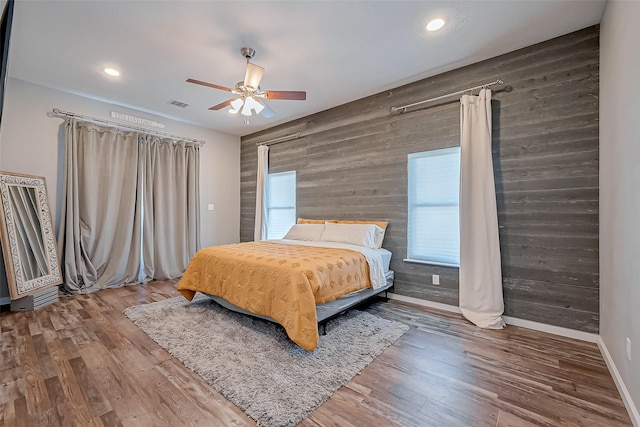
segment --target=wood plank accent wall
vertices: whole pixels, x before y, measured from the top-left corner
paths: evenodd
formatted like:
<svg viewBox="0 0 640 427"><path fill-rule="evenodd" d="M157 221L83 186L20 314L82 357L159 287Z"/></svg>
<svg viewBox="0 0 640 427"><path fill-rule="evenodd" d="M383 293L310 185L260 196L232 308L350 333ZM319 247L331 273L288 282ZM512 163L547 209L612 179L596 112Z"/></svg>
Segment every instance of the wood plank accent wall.
<svg viewBox="0 0 640 427"><path fill-rule="evenodd" d="M598 239L598 156L599 26L593 26L564 36L343 105L242 138L241 161L241 241L253 240L257 156L256 143L296 132L301 132L301 138L270 147L270 172L297 170L297 216L310 218L371 219L390 221L383 246L393 252L391 267L396 273L395 292L402 295L458 306L458 269L406 263L407 209L407 154L459 145L459 103L457 99L410 110L402 114L390 114L390 107L418 101L502 78L513 89L512 93L494 89L493 112L493 155L497 194L506 315L589 332L598 332L599 302ZM440 286L431 285L431 274L440 274Z"/></svg>

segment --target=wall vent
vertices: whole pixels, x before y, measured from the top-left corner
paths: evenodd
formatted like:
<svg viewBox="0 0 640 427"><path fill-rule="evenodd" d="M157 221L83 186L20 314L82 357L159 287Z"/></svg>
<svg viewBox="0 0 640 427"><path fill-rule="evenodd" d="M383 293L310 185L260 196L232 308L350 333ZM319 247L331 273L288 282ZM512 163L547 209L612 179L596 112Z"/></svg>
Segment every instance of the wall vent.
<svg viewBox="0 0 640 427"><path fill-rule="evenodd" d="M184 108L188 106L189 104L180 101L173 99L175 100L170 100L168 103L175 106L182 108Z"/></svg>

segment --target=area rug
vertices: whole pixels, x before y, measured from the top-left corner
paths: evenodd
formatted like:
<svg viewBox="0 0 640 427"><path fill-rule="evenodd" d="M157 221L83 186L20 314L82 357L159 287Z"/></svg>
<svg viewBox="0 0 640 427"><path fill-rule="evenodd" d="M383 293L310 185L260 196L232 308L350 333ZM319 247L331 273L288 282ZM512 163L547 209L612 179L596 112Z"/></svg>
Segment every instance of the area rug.
<svg viewBox="0 0 640 427"><path fill-rule="evenodd" d="M260 427L294 426L324 402L340 387L349 381L410 328L406 324L384 319L366 312L353 310L329 322L326 335L321 335L318 347L314 352L305 351L289 340L283 328L273 323L232 312L214 302L206 296L198 294L191 303L181 297L128 308L124 313L151 338L257 422Z"/></svg>

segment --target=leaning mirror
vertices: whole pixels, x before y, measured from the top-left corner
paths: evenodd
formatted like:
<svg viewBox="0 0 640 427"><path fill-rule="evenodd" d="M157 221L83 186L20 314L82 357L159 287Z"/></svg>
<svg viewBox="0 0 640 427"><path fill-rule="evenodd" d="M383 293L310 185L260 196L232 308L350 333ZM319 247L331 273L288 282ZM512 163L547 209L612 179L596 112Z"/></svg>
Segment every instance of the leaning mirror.
<svg viewBox="0 0 640 427"><path fill-rule="evenodd" d="M0 171L0 210L1 215L0 234L10 296L14 300L34 293L42 289L60 284L62 280L56 250L56 246L47 197L45 181L43 177L32 176Z"/></svg>

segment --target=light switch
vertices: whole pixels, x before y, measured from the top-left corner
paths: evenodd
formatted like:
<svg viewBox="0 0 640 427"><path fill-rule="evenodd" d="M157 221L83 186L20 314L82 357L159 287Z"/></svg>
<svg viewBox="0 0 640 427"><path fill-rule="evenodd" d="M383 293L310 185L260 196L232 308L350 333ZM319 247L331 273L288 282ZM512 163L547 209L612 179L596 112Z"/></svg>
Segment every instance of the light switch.
<svg viewBox="0 0 640 427"><path fill-rule="evenodd" d="M433 274L432 277L432 284L435 285L439 285L440 283L439 279L439 275Z"/></svg>
<svg viewBox="0 0 640 427"><path fill-rule="evenodd" d="M215 208L214 204L208 204L208 210L210 211L214 211L215 209Z"/></svg>

